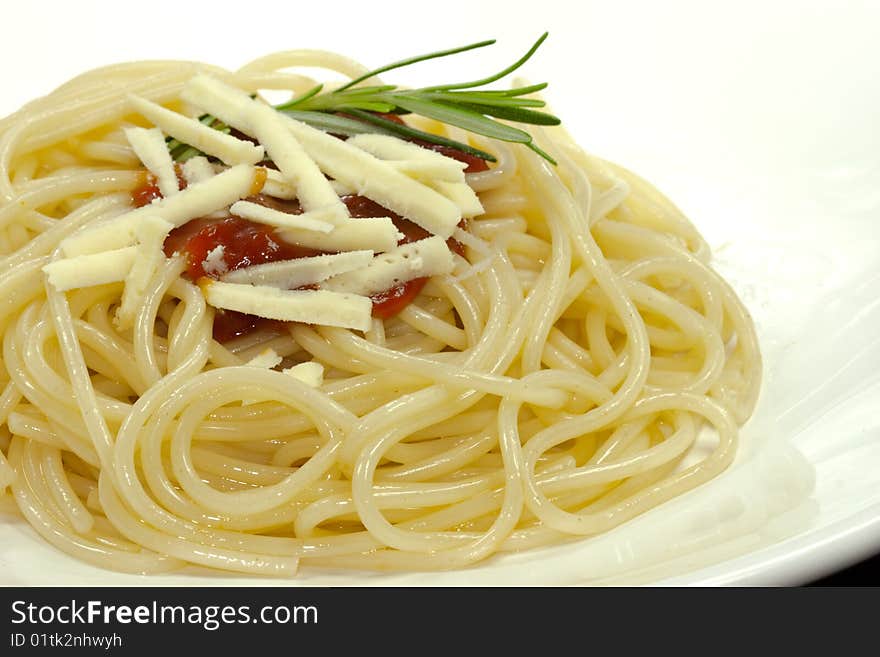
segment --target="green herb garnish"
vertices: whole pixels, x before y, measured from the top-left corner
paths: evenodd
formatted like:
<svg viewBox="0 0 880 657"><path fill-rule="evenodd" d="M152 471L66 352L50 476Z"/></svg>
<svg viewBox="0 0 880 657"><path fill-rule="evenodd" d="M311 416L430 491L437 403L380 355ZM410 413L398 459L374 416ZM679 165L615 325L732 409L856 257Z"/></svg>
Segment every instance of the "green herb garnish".
<svg viewBox="0 0 880 657"><path fill-rule="evenodd" d="M401 89L395 85L358 85L379 74L421 62L494 45L495 39L413 57L374 69L333 90L327 91L319 84L297 97L276 107L279 111L321 130L349 136L362 133L382 133L455 148L489 161L497 160L491 154L466 144L417 129L386 118L382 114L415 114L494 139L523 144L553 164L555 160L535 144L528 132L496 120L535 125L559 125L560 119L538 109L546 106L542 100L524 97L547 87L545 83L505 90L487 90L481 88L514 72L529 60L548 36L545 32L520 59L496 74L474 81L411 89ZM192 148L182 144L169 144L174 159L180 161L196 154ZM202 116L200 121L228 132L229 128L209 116Z"/></svg>

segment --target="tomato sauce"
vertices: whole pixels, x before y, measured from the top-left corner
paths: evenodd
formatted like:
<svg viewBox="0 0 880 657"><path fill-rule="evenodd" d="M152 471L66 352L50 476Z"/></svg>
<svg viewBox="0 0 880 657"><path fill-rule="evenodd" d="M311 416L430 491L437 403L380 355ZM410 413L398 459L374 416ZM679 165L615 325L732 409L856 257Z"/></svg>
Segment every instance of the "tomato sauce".
<svg viewBox="0 0 880 657"><path fill-rule="evenodd" d="M144 172L138 185L132 193L132 200L135 207L141 207L149 204L158 199L162 198L156 177L148 172ZM186 188L187 182L183 174L182 168L179 164L175 164L174 167L178 182L178 189L182 190Z"/></svg>
<svg viewBox="0 0 880 657"><path fill-rule="evenodd" d="M284 241L272 227L232 216L221 218L199 218L173 230L166 239L163 249L168 257L177 252L186 255L188 277L195 280L203 276L217 278L225 272L247 267L272 262L319 255L320 251L306 248ZM224 246L223 257L224 271L205 271L205 261L213 250L220 245Z"/></svg>

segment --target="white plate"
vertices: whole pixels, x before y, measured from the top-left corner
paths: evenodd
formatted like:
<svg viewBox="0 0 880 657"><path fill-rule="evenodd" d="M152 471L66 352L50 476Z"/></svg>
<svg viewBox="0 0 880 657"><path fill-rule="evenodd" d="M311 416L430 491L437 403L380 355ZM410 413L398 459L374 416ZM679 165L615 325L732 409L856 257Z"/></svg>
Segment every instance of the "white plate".
<svg viewBox="0 0 880 657"><path fill-rule="evenodd" d="M440 584L552 584L614 583L719 584L798 584L818 577L880 550L880 339L880 133L875 127L880 111L880 48L875 44L880 5L832 2L816 3L591 2L541 1L541 10L523 14L508 2L447 2L417 12L411 2L379 4L335 2L327 13L294 8L301 3L280 2L250 19L231 10L209 11L200 4L155 1L130 5L129 15L112 2L27 3L16 8L16 26L0 43L5 82L0 111L3 115L82 70L114 61L142 58L199 59L231 67L268 51L299 47L321 47L340 51L375 65L407 55L497 36L502 42L484 55L450 61L451 69L428 63L398 79L410 83L473 77L507 63L545 28L552 38L523 73L531 79L552 82L546 97L586 149L628 166L659 186L693 218L716 252L715 265L742 295L758 324L767 377L757 412L743 432L743 450L736 464L719 479L602 537L497 559L462 573L371 575L306 571L293 583ZM194 572L147 579L101 571L70 559L44 544L22 521L2 517L0 527L0 584L241 584L267 581Z"/></svg>

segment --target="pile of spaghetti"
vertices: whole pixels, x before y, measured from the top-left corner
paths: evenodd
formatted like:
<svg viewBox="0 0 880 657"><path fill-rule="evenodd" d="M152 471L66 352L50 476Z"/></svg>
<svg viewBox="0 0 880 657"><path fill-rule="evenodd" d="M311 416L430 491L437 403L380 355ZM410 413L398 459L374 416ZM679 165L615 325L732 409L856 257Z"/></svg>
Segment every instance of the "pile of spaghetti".
<svg viewBox="0 0 880 657"><path fill-rule="evenodd" d="M151 574L191 565L286 577L300 566L418 570L459 568L504 551L516 551L604 532L721 474L735 456L738 428L752 413L760 382L760 357L750 317L729 286L708 266L709 248L689 221L653 187L620 167L584 153L558 125L539 120L527 140L510 131L504 98L535 99L528 93L476 92L457 110L453 85L413 94L382 83L363 66L335 54L299 51L269 55L232 72L190 62L137 62L88 72L0 121L0 500L56 548L102 568ZM442 196L457 212L442 230L421 217L440 206L431 202L408 213L405 193L396 206L373 190L372 167ZM322 155L323 137L366 153L364 180L347 182ZM397 242L345 246L338 222L385 221ZM357 276L406 257L417 277L391 278L382 291ZM176 137L173 125L194 119L224 138L194 145ZM234 196L194 217L177 211L211 186ZM293 69L319 66L351 83L325 89ZM262 100L266 89L290 91L287 114ZM304 316L276 312L275 297L292 307L303 299ZM330 187L342 203L329 209L313 200ZM259 117L290 129L280 143ZM305 270L309 262L310 277L280 280L278 272ZM497 122L473 103L495 103ZM544 104L529 99L525 116Z"/></svg>

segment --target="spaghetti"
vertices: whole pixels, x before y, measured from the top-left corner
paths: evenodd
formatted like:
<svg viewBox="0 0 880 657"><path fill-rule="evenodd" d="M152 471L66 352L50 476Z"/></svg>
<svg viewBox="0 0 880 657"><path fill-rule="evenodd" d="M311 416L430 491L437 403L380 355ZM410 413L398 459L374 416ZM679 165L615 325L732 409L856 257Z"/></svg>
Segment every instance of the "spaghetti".
<svg viewBox="0 0 880 657"><path fill-rule="evenodd" d="M43 539L76 558L113 570L151 574L191 565L285 577L304 565L367 569L454 569L503 553L604 532L719 475L735 456L738 428L754 409L760 383L760 357L751 320L729 285L708 266L709 249L691 223L653 187L617 165L584 153L559 126L537 129L537 140L558 164L522 147L474 135L428 119L408 119L410 124L483 149L498 159L492 167L465 175L484 210L453 233L461 250L450 273L432 276L391 316L375 316L366 330L305 323L255 322L237 335L214 339L217 315L179 257L163 257L138 298L130 327L117 322L125 286L118 281L58 291L43 269L62 258L63 240L132 210L132 192L144 183L143 166L126 139L125 129L151 124L131 108L131 94L182 112L181 93L193 76L206 73L250 95L268 89L304 94L315 83L289 69L316 65L354 80L368 69L335 54L297 51L268 55L232 73L190 62L142 62L113 66L84 74L0 122L0 335L0 490ZM319 363L325 378L310 385L284 371L304 363ZM709 449L694 448L703 426L715 429ZM278 357L266 367L255 363L269 350Z"/></svg>

